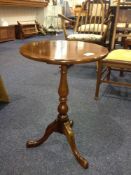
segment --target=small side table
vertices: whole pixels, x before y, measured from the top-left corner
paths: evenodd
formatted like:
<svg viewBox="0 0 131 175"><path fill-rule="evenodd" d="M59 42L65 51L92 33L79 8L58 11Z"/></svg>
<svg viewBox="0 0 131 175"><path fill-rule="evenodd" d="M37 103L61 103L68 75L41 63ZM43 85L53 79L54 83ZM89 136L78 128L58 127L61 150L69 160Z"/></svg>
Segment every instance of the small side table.
<svg viewBox="0 0 131 175"><path fill-rule="evenodd" d="M20 53L27 58L31 59L36 61L45 62L49 64L60 65L60 81L58 90L59 98L58 111L58 115L56 119L50 124L48 126L46 129L45 133L41 138L34 140L27 141L27 142L26 146L29 148L38 146L46 141L50 135L54 132L57 132L65 135L73 153L76 159L84 169L88 167L88 162L79 152L76 146L75 141L74 134L72 128L72 121L70 121L67 113L68 113L67 97L69 92L67 77L68 66L71 64L76 64L92 62L99 61L105 57L108 53L108 49L104 47L96 44L77 41L68 41L62 40L50 41L46 40L48 41L41 41L28 43L24 45L20 48Z"/></svg>

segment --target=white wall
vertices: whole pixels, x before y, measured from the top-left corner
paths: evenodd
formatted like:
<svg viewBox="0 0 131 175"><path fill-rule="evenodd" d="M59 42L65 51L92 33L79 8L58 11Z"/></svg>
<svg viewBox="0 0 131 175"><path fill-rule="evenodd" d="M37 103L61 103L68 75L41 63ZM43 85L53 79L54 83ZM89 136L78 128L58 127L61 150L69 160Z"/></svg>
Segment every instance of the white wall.
<svg viewBox="0 0 131 175"><path fill-rule="evenodd" d="M24 7L16 7L0 6L0 19L2 18L7 21L9 25L12 24L17 24L17 21L22 20L20 21L28 20L32 20L36 19L42 24L49 23L51 23L47 21L50 19L46 20L46 16L51 16L55 14L55 16L62 11L60 4L60 0L57 0L58 5L55 8L55 10L51 9L53 8L50 0L50 3L47 7L43 8ZM66 0L68 1L70 6L75 6L73 5L78 4L82 2L84 0Z"/></svg>
<svg viewBox="0 0 131 175"><path fill-rule="evenodd" d="M53 22L56 25L55 17L52 22L52 20L50 16L56 16L59 14L57 13L62 13L62 7L60 5L54 6L53 6L49 4L47 7L43 8L38 8L22 7L15 7L1 6L0 9L0 20L3 19L10 25L13 24L17 24L17 21L36 20L35 19L41 24L42 24L47 27ZM60 20L58 21L59 25L61 24Z"/></svg>
<svg viewBox="0 0 131 175"><path fill-rule="evenodd" d="M0 9L0 19L2 18L7 21L9 25L12 24L17 24L17 21L33 20L37 18L36 17L38 9L37 8L21 7L13 7L1 6Z"/></svg>

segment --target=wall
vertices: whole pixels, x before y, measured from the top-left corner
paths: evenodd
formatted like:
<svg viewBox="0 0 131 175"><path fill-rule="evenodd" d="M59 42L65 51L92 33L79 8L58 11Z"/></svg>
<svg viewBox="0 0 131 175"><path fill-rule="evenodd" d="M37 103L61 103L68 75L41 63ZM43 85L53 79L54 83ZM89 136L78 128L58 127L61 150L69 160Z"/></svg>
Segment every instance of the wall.
<svg viewBox="0 0 131 175"><path fill-rule="evenodd" d="M41 8L23 7L15 7L1 6L0 9L0 19L3 19L8 22L9 25L13 24L17 24L17 21L36 20L35 19L41 24L48 28L48 27L51 23L55 23L56 26L58 22L59 27L61 22L59 19L59 21L55 18L52 19L53 14L54 15L57 16L58 12L61 13L62 13L62 10L61 6L56 6L48 5L47 7ZM54 27L56 27L55 25Z"/></svg>
<svg viewBox="0 0 131 175"><path fill-rule="evenodd" d="M20 21L26 20L30 20L37 19L40 23L45 25L49 25L50 22L51 24L52 19L49 19L48 16L57 15L57 14L62 12L62 7L61 9L60 2L63 0L57 0L58 5L56 6L58 7L52 7L51 0L48 6L44 8L40 8L26 7L16 7L0 6L0 19L2 18L7 21L9 25L12 24L17 24L17 21L22 20ZM80 3L83 1L81 0L68 0L70 6L74 6L75 4Z"/></svg>
<svg viewBox="0 0 131 175"><path fill-rule="evenodd" d="M35 8L23 7L15 7L1 6L0 9L0 19L2 18L7 21L9 25L12 24L17 24L17 21L21 20L22 21L36 19L37 12L39 8Z"/></svg>

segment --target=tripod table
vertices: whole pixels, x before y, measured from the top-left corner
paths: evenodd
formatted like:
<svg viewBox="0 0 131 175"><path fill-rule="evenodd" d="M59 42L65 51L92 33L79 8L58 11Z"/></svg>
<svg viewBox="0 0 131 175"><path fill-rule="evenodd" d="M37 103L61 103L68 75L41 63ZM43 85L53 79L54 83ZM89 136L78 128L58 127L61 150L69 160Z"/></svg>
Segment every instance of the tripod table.
<svg viewBox="0 0 131 175"><path fill-rule="evenodd" d="M47 127L44 134L41 138L34 140L28 140L26 146L29 148L38 146L47 140L50 135L54 132L57 132L65 135L73 153L76 159L83 168L88 168L88 162L79 152L76 146L74 135L72 128L72 124L73 124L71 120L70 121L67 113L68 113L67 97L69 92L68 85L67 76L68 66L74 64L78 64L99 61L105 57L108 53L108 49L102 46L96 44L79 41L54 40L45 40L41 41L36 41L25 44L20 48L20 52L23 56L32 60L43 62L45 62L49 64L60 65L60 81L58 90L59 98L58 111L58 115L56 119L50 124Z"/></svg>

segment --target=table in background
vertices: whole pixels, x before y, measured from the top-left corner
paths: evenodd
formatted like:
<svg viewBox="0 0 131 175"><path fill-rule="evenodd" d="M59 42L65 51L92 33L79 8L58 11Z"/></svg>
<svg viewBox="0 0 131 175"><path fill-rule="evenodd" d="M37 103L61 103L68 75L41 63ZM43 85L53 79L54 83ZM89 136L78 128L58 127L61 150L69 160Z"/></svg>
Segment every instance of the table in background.
<svg viewBox="0 0 131 175"><path fill-rule="evenodd" d="M45 62L49 64L61 65L60 66L60 82L58 90L59 97L58 114L57 119L52 122L46 129L45 133L40 139L36 140L31 140L27 142L26 146L29 147L35 147L41 144L47 140L50 135L54 132L57 132L65 135L70 146L75 157L82 167L87 168L88 166L88 162L79 152L76 146L75 141L74 134L72 128L72 121L70 121L67 113L68 111L67 98L69 90L68 87L67 75L68 67L71 64L76 64L92 62L98 61L105 57L108 53L108 50L104 47L96 44L77 41L76 41L55 40L57 41L37 41L25 44L20 49L20 53L24 56L28 58L36 61Z"/></svg>

